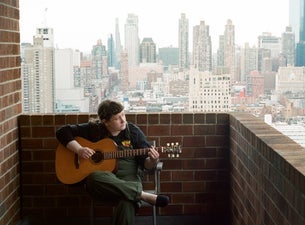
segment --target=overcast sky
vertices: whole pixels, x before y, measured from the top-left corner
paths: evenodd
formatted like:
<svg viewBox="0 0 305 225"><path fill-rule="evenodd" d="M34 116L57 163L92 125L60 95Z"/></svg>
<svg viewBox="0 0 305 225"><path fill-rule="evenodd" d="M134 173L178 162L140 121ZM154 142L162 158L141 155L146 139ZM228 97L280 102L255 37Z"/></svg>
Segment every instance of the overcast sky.
<svg viewBox="0 0 305 225"><path fill-rule="evenodd" d="M230 18L235 26L235 36L236 44L243 45L246 41L252 45L256 44L257 37L264 32L270 32L276 36L280 36L281 34L289 24L289 0L149 0L86 0L82 1L74 0L20 0L20 22L21 42L28 42L33 43L33 37L36 32L36 28L44 26L50 27L54 29L54 39L55 45L59 48L69 48L78 49L84 52L90 52L93 45L95 45L98 39L101 39L104 45L107 45L107 37L111 32L114 36L115 22L115 18L118 18L122 44L124 45L124 26L128 13L133 13L138 15L139 23L139 37L141 42L144 37L152 37L153 41L157 44L157 48L171 46L178 47L178 23L181 13L185 13L189 21L190 41L192 38L192 32L193 26L199 25L202 20L209 26L211 38L214 46L218 46L218 36L223 34L227 20ZM190 42L190 50L193 48ZM217 50L213 48L213 53Z"/></svg>

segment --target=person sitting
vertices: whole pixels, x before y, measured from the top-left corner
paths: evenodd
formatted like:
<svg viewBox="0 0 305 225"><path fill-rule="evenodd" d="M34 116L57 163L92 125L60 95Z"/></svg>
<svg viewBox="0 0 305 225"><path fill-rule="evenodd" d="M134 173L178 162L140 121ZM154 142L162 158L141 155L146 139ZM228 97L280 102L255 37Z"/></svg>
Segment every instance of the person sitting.
<svg viewBox="0 0 305 225"><path fill-rule="evenodd" d="M75 124L72 125L68 124L63 126L56 131L56 136L59 142L68 149L76 153L80 157L84 159L88 159L96 152L87 146L83 146L75 140L75 137L82 137L92 142L96 142L105 138L110 138L116 143L118 151L123 151L129 149L150 148L146 155L122 158L118 159L118 166L116 172L108 171L104 171L100 170L91 172L85 179L87 192L95 199L104 202L115 202L116 204L112 220L112 225L134 225L135 221L135 216L137 211L141 205L142 200L158 207L164 207L168 205L170 199L165 195L157 195L143 191L141 171L146 170L150 170L154 168L159 160L159 153L154 147L149 145L143 132L137 125L126 121L123 105L118 102L107 99L100 103L98 109L98 119L90 119L87 123Z"/></svg>

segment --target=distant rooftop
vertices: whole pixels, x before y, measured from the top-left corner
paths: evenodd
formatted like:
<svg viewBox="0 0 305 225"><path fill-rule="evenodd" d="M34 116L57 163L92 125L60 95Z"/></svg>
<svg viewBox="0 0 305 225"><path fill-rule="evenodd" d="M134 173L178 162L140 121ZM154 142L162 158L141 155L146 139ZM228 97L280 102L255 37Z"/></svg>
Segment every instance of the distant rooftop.
<svg viewBox="0 0 305 225"><path fill-rule="evenodd" d="M273 127L285 135L289 137L293 140L299 144L303 147L305 147L305 127L301 125L298 125L294 124L290 125L286 123L275 123L271 125L273 126Z"/></svg>

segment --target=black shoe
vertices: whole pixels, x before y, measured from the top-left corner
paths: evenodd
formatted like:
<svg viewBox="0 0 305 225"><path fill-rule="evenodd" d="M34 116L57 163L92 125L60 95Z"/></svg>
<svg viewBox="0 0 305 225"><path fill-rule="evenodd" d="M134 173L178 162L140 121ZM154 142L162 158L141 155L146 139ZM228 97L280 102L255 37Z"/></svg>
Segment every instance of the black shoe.
<svg viewBox="0 0 305 225"><path fill-rule="evenodd" d="M165 195L158 195L157 197L155 206L158 207L164 207L168 205L169 201L169 197Z"/></svg>

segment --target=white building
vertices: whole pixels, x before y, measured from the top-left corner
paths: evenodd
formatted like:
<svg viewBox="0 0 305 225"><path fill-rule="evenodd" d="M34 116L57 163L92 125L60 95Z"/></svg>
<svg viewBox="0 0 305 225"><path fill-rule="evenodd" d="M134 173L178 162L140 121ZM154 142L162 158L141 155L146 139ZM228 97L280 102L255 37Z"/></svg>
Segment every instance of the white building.
<svg viewBox="0 0 305 225"><path fill-rule="evenodd" d="M81 112L88 112L89 108L89 99L85 97L84 92L84 87L74 87L75 80L74 71L74 67L80 67L80 52L70 49L55 49L55 84L56 89L55 93L56 103L56 111L60 112L64 110L68 112L70 107L72 111L77 111L76 108Z"/></svg>
<svg viewBox="0 0 305 225"><path fill-rule="evenodd" d="M227 112L231 110L231 107L230 74L214 75L207 71L203 72L196 70L198 69L191 68L190 72L189 85L189 111L194 112Z"/></svg>

